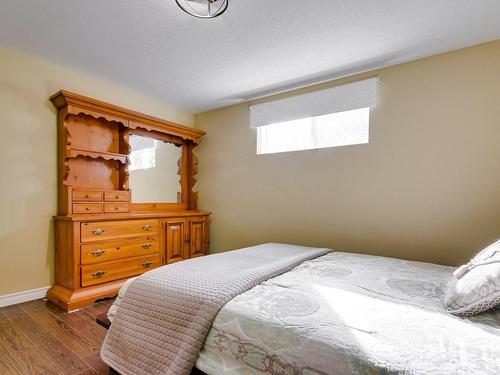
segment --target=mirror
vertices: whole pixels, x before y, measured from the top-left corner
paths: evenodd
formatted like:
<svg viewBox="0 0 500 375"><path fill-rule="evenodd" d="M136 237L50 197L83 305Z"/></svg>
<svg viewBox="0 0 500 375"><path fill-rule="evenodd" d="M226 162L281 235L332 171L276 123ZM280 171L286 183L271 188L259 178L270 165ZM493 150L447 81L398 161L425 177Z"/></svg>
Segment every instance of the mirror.
<svg viewBox="0 0 500 375"><path fill-rule="evenodd" d="M182 147L159 140L138 135L129 135L129 142L131 146L129 172L129 188L131 189L132 203L175 203L178 199L178 194L181 190L180 180L181 178L178 174L178 162L182 154Z"/></svg>

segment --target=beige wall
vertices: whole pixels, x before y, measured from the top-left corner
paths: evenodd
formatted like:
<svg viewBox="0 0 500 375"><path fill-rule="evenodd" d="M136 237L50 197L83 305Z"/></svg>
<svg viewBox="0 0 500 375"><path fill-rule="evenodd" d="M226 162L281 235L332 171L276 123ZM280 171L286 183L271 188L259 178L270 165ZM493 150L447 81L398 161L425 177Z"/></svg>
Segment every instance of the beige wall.
<svg viewBox="0 0 500 375"><path fill-rule="evenodd" d="M56 214L57 172L56 149L56 111L48 100L48 96L63 88L69 90L163 118L190 125L194 122L192 115L145 96L68 69L41 61L26 55L0 48L0 119L1 125L0 148L1 152L0 167L1 192L0 199L0 295L51 285L53 278L53 265L54 243L51 216Z"/></svg>
<svg viewBox="0 0 500 375"><path fill-rule="evenodd" d="M329 247L336 249L454 265L465 261L480 247L500 236L500 41L489 43L396 66L370 73L308 88L302 92L328 87L376 74L380 76L378 106L371 111L370 144L364 145L256 156L256 131L250 128L248 104L234 106L196 116L196 126L209 132L199 148L200 164L199 189L202 209L213 210L211 233L211 251L216 252L270 241Z"/></svg>

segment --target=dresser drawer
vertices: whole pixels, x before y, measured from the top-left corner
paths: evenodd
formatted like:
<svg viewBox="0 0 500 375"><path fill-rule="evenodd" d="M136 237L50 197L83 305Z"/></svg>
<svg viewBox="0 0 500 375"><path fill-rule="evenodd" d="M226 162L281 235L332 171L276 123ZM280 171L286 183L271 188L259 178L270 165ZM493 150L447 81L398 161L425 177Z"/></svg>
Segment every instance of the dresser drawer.
<svg viewBox="0 0 500 375"><path fill-rule="evenodd" d="M72 200L75 201L89 201L98 202L102 201L103 194L101 191L83 190L73 190L72 195Z"/></svg>
<svg viewBox="0 0 500 375"><path fill-rule="evenodd" d="M101 213L103 212L101 203L80 203L76 204L73 204L73 213L76 214L82 214Z"/></svg>
<svg viewBox="0 0 500 375"><path fill-rule="evenodd" d="M129 191L108 191L104 192L104 200L107 202L115 202L113 201L120 202L128 202L129 200L129 195L130 197Z"/></svg>
<svg viewBox="0 0 500 375"><path fill-rule="evenodd" d="M85 287L135 276L160 266L160 259L158 255L152 255L141 257L111 262L107 262L84 266L81 269L81 286Z"/></svg>
<svg viewBox="0 0 500 375"><path fill-rule="evenodd" d="M157 254L159 250L157 237L143 237L145 238L116 241L94 244L81 245L81 262L83 265L109 261L125 258L145 255L150 254Z"/></svg>
<svg viewBox="0 0 500 375"><path fill-rule="evenodd" d="M81 223L81 241L86 242L126 238L152 235L158 233L158 219L146 219L144 220L133 220L113 221L99 222Z"/></svg>
<svg viewBox="0 0 500 375"><path fill-rule="evenodd" d="M127 203L105 203L104 206L104 212L109 213L118 212L116 213L123 212L128 212L129 210L129 204Z"/></svg>

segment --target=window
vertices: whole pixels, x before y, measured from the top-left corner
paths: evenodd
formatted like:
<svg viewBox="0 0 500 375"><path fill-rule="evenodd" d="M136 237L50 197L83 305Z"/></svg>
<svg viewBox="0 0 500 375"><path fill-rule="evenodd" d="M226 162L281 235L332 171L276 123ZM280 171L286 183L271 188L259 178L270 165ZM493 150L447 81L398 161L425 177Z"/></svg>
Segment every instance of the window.
<svg viewBox="0 0 500 375"><path fill-rule="evenodd" d="M131 137L130 142L132 147L132 151L129 156L130 160L129 171L144 169L154 168L156 165L156 145L157 141L153 139L149 139L144 137Z"/></svg>
<svg viewBox="0 0 500 375"><path fill-rule="evenodd" d="M375 107L377 94L378 76L330 88L250 105L250 126L257 129L257 154L263 154L361 144L369 143L369 120L370 108Z"/></svg>
<svg viewBox="0 0 500 375"><path fill-rule="evenodd" d="M283 122L257 127L257 154L264 154L333 147L349 145L364 144L369 143L369 107L358 109L346 111L315 117Z"/></svg>

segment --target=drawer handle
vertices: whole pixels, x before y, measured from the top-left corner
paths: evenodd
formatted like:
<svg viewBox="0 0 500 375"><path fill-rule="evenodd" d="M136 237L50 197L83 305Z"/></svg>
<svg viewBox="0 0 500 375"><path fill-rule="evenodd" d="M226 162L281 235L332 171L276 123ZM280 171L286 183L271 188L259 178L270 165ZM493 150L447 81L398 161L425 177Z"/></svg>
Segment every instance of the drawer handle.
<svg viewBox="0 0 500 375"><path fill-rule="evenodd" d="M87 194L86 193L85 198L89 198L91 197Z"/></svg>
<svg viewBox="0 0 500 375"><path fill-rule="evenodd" d="M107 272L105 271L98 271L91 274L94 278L100 278L104 276Z"/></svg>
<svg viewBox="0 0 500 375"><path fill-rule="evenodd" d="M145 231L148 231L152 229L152 226L150 225L145 225L141 228Z"/></svg>
<svg viewBox="0 0 500 375"><path fill-rule="evenodd" d="M149 261L142 264L145 268L148 268L152 266L153 264L153 262Z"/></svg>
<svg viewBox="0 0 500 375"><path fill-rule="evenodd" d="M118 210L119 208L120 207L115 206L115 210Z"/></svg>
<svg viewBox="0 0 500 375"><path fill-rule="evenodd" d="M145 243L145 244L141 246L145 249L149 249L152 245L151 243Z"/></svg>
<svg viewBox="0 0 500 375"><path fill-rule="evenodd" d="M115 199L119 199L119 196L117 195L115 195Z"/></svg>
<svg viewBox="0 0 500 375"><path fill-rule="evenodd" d="M88 211L90 211L90 208L88 207L84 208Z"/></svg>
<svg viewBox="0 0 500 375"><path fill-rule="evenodd" d="M91 251L91 255L98 257L103 255L107 252L104 250L98 249L96 250L92 252Z"/></svg>
<svg viewBox="0 0 500 375"><path fill-rule="evenodd" d="M93 234L97 235L101 235L105 230L102 228L99 227L97 228L93 231Z"/></svg>

